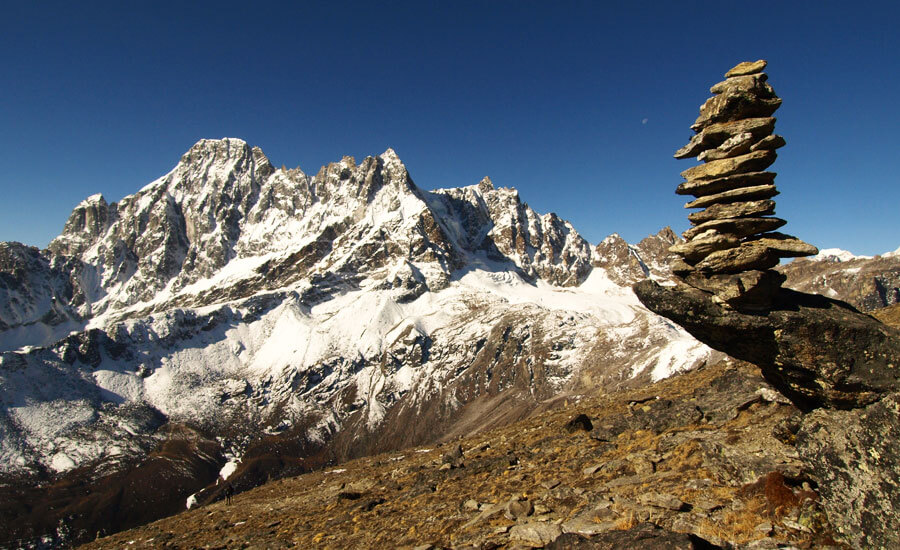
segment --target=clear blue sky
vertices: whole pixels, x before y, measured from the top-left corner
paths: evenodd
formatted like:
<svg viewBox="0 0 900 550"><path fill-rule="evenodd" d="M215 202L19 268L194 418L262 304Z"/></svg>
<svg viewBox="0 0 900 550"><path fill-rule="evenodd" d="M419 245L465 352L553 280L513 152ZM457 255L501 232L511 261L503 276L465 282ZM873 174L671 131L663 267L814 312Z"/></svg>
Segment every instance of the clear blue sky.
<svg viewBox="0 0 900 550"><path fill-rule="evenodd" d="M159 1L69 2L5 1L0 16L0 238L44 247L61 229L73 206L97 191L116 201L169 171L190 146L201 138L238 137L261 147L275 165L300 166L307 174L348 154L360 159L394 147L421 188L471 185L489 175L497 186L517 187L525 201L541 213L552 211L567 219L593 244L615 231L633 243L669 224L678 231L687 229L685 198L674 195L680 173L694 162L673 160L672 153L686 142L699 106L725 71L740 60L768 59L770 82L784 101L775 129L788 140L773 168L778 174L778 215L790 221L784 230L823 248L840 247L858 254L882 253L900 247L900 2L565 2L227 2Z"/></svg>

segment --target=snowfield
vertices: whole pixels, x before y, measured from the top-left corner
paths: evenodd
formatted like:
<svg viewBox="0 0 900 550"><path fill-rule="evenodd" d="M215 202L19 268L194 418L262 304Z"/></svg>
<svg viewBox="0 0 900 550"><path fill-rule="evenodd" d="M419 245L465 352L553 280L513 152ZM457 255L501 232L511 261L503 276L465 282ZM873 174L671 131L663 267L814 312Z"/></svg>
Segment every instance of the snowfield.
<svg viewBox="0 0 900 550"><path fill-rule="evenodd" d="M328 407L337 391L350 386L357 388L355 408L365 409L368 427L376 428L389 406L404 394L438 392L451 364L455 367L469 360L465 354L443 349L487 339L499 316L520 311L535 319L544 315L563 324L549 328L560 340L573 343L550 359L563 374L552 381L561 388L587 366L584 362L589 347L600 334L626 347L635 337L666 340L631 368L631 377L647 371L655 381L703 362L711 351L676 327L644 310L630 290L611 283L602 270L594 270L579 287L558 287L541 282L529 284L516 273L472 269L437 292L427 292L410 302L397 303L394 290L353 290L309 308L293 293L253 321L244 321L250 314L241 302L195 310L177 311L103 327L109 333L126 332L129 352L123 359L104 355L99 367L48 360L46 350L3 355L0 394L14 429L4 435L0 452L3 471L14 471L34 461L57 472L71 469L84 461L108 456L116 446L128 447L133 434L124 428L110 440L94 440L78 430L97 421L98 410L111 404L146 403L173 420L213 427L224 411L250 406L268 424L288 424ZM419 363L412 361L394 369L384 367L384 355L403 356L423 340L432 341L432 359ZM319 430L333 429L340 421L340 411L333 411ZM650 336L640 336L635 319L645 319L651 326ZM6 368L13 357L26 362L23 371Z"/></svg>

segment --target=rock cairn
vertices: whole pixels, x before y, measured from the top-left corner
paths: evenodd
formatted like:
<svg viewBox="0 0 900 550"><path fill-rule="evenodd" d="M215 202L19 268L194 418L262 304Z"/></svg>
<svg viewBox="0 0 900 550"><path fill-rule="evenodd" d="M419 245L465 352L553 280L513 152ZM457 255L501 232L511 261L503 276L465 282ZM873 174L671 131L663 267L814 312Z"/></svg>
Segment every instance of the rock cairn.
<svg viewBox="0 0 900 550"><path fill-rule="evenodd" d="M776 119L772 115L782 103L768 83L764 71L766 60L740 63L725 74L726 79L709 89L713 96L700 107L700 115L691 127L697 133L674 156L679 159L694 157L705 162L680 173L685 181L678 186L676 193L695 197L685 208L703 208L687 217L693 226L682 234L685 240L669 249L683 258L673 266L674 272L690 285L713 294L725 303L739 309L767 309L786 278L773 269L783 258L818 254L817 248L793 237L775 231L787 222L774 216L776 189L774 172L765 171L776 159L776 150L785 144L784 138L773 133Z"/></svg>

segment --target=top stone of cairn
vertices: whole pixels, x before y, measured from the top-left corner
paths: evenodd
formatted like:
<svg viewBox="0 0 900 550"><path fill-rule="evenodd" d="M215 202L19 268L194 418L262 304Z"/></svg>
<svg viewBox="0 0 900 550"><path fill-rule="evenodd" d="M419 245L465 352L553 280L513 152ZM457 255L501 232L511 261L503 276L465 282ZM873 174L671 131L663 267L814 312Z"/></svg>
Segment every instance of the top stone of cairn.
<svg viewBox="0 0 900 550"><path fill-rule="evenodd" d="M763 71L767 65L767 61L763 60L758 60L754 62L742 62L737 65L724 74L726 78L729 78L739 76L750 75L759 73Z"/></svg>

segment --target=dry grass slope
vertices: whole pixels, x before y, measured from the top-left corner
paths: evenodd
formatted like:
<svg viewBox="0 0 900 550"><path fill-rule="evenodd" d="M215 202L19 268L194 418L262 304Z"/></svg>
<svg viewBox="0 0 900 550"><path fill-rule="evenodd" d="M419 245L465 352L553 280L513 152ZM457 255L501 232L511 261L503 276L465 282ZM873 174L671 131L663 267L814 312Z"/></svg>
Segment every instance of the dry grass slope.
<svg viewBox="0 0 900 550"><path fill-rule="evenodd" d="M590 535L631 528L648 520L672 532L692 533L715 544L752 542L788 543L799 548L816 548L834 544L828 522L819 508L815 491L804 477L790 442L791 427L800 411L769 390L752 365L722 362L636 390L574 398L557 408L520 422L436 447L408 449L350 461L338 467L277 481L237 495L229 507L221 501L93 542L84 548L413 548L417 546L495 548L540 547L563 531ZM565 425L581 413L591 419L590 431ZM460 465L443 457L459 444L463 452Z"/></svg>

